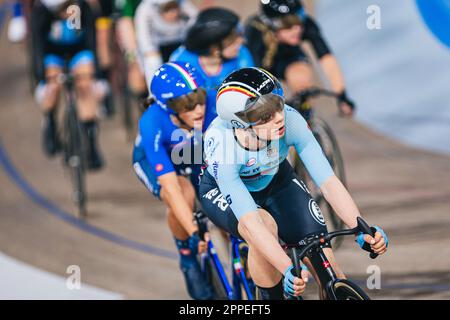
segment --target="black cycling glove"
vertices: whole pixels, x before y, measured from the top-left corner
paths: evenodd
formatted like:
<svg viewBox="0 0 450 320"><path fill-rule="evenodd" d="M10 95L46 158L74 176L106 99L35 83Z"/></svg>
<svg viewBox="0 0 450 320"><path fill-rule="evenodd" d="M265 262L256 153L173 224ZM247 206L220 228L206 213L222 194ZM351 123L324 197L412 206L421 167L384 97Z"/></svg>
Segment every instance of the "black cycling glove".
<svg viewBox="0 0 450 320"><path fill-rule="evenodd" d="M346 91L344 90L341 94L339 94L338 98L337 96L339 104L344 103L348 104L352 110L353 111L355 110L356 106L354 102L354 101L349 98L348 97Z"/></svg>

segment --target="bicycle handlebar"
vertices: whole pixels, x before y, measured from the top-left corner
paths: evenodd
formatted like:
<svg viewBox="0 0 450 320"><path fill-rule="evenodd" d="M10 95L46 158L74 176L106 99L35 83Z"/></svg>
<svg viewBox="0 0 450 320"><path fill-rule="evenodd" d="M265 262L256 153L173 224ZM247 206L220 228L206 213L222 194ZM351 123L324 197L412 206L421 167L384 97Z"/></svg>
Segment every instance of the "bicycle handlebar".
<svg viewBox="0 0 450 320"><path fill-rule="evenodd" d="M331 97L337 99L339 99L339 94L335 93L335 92L317 87L314 87L307 89L300 92L295 96L294 100L295 102L295 99L299 99L299 105L301 105L311 98L316 97L321 95Z"/></svg>
<svg viewBox="0 0 450 320"><path fill-rule="evenodd" d="M314 248L326 243L339 236L356 235L360 232L363 232L364 234L368 234L373 237L374 234L368 224L360 217L357 217L358 226L352 229L343 230L329 233L313 241L304 247L302 249L298 255L297 254L298 259L302 260L306 256L307 252ZM370 258L374 259L378 257L378 254L371 252L370 254Z"/></svg>

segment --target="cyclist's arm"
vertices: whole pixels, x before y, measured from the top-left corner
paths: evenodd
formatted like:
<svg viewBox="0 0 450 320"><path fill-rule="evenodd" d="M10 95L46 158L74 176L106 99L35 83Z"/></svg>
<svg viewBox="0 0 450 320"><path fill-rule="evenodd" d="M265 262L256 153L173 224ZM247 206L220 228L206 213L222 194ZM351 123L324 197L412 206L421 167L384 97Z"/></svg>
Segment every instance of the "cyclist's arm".
<svg viewBox="0 0 450 320"><path fill-rule="evenodd" d="M136 0L125 0L125 3L118 9L121 10L121 17L118 22L118 26L119 40L122 50L129 54L133 55L136 53L137 47L136 37L133 19L134 19L136 7Z"/></svg>
<svg viewBox="0 0 450 320"><path fill-rule="evenodd" d="M345 89L345 82L343 74L337 60L335 56L331 54L327 54L320 59L320 63L324 72L326 76L329 80L332 88L334 92L338 93L342 93Z"/></svg>
<svg viewBox="0 0 450 320"><path fill-rule="evenodd" d="M361 215L353 199L345 187L342 183L336 176L332 176L323 183L320 189L328 203L332 206L337 215L341 218L344 223L351 228L357 227L357 217L360 217Z"/></svg>
<svg viewBox="0 0 450 320"><path fill-rule="evenodd" d="M294 146L306 168L317 187L321 187L324 182L329 178L334 175L334 173L319 144L313 134L309 126L303 117L294 109L286 105L285 117L286 125L286 140L288 145Z"/></svg>
<svg viewBox="0 0 450 320"><path fill-rule="evenodd" d="M189 235L191 235L198 230L197 226L193 223L193 208L191 208L184 197L183 192L181 188L179 183L177 174L175 172L171 172L158 177L158 181L162 189L164 196L163 200L170 208L174 214L177 219Z"/></svg>
<svg viewBox="0 0 450 320"><path fill-rule="evenodd" d="M152 31L152 25L156 14L157 14L153 8L151 3L144 1L138 6L134 20L134 25L136 32L136 37L139 49L144 56L151 53L158 53L158 49L154 42Z"/></svg>
<svg viewBox="0 0 450 320"><path fill-rule="evenodd" d="M218 185L223 195L230 205L239 222L240 229L245 240L260 252L282 275L286 269L292 265L290 258L286 254L278 242L278 238L271 234L258 213L258 208L251 195L239 176L239 167L232 165L219 165L218 169L217 180Z"/></svg>
<svg viewBox="0 0 450 320"><path fill-rule="evenodd" d="M136 33L136 38L140 53L143 55L145 67L144 69L146 78L147 84L150 85L153 74L163 63L159 49L155 43L154 39L154 35L152 31L152 27L155 16L157 14L149 2L142 2L137 8L134 22Z"/></svg>
<svg viewBox="0 0 450 320"><path fill-rule="evenodd" d="M153 123L148 122L144 120L145 121L141 121L140 128L142 143L147 160L155 173L164 195L164 200L171 209L176 217L184 228L190 235L197 230L192 218L192 209L186 201L181 190L175 169L163 143L163 129L157 126Z"/></svg>
<svg viewBox="0 0 450 320"><path fill-rule="evenodd" d="M340 93L344 91L345 87L344 78L338 63L335 57L332 53L317 24L311 17L307 16L305 19L304 26L305 30L304 31L303 39L309 41L313 47L326 76L329 80L332 88L335 92Z"/></svg>
<svg viewBox="0 0 450 320"><path fill-rule="evenodd" d="M287 108L286 115L286 120L287 132L293 132L294 136L289 137L288 144L293 143L301 159L313 180L322 192L325 198L330 204L336 212L339 217L350 227L355 227L357 223L356 219L360 214L353 200L346 189L338 178L334 174L332 169L321 148L303 117L295 110L291 108Z"/></svg>
<svg viewBox="0 0 450 320"><path fill-rule="evenodd" d="M311 17L307 16L305 17L303 26L304 28L302 39L310 42L319 60L326 55L331 53L331 51L321 32L319 27L315 21Z"/></svg>

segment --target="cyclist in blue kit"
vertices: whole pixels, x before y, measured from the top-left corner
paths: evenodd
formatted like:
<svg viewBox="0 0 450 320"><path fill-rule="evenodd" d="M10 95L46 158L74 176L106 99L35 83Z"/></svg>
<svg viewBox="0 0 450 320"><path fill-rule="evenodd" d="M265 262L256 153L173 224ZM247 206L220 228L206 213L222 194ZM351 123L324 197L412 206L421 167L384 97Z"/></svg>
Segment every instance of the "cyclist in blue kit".
<svg viewBox="0 0 450 320"><path fill-rule="evenodd" d="M216 116L215 107L215 91L208 92L203 88L204 80L199 72L188 63L172 62L162 65L154 74L151 84L152 97L150 105L141 118L139 124L139 132L135 145L133 155L133 165L135 172L139 178L153 195L164 202L167 208L167 220L180 255L180 266L184 276L189 294L195 300L213 299L213 291L201 272L197 258L197 254L206 244L200 240L197 227L193 221L193 213L198 184L198 178L202 164L202 134ZM192 177L190 182L186 175Z"/></svg>
<svg viewBox="0 0 450 320"><path fill-rule="evenodd" d="M96 56L95 25L95 16L88 3L82 0L39 0L34 4L31 14L31 34L33 66L35 75L39 82L35 92L35 97L44 115L43 142L43 148L47 155L53 156L62 151L62 145L58 134L57 111L63 86L60 81L61 76L65 71L71 73L73 77L78 118L80 122L83 135L85 136L88 168L92 170L98 170L103 167L104 161L99 148L98 141L99 129L97 113L97 109L110 89L105 82L96 79L99 72ZM71 14L71 5L79 7L80 26L72 25Z"/></svg>
<svg viewBox="0 0 450 320"><path fill-rule="evenodd" d="M217 89L225 77L233 71L241 68L255 66L250 52L244 44L243 31L240 25L239 18L236 14L227 9L221 8L211 8L203 11L199 14L194 24L189 30L185 41L185 45L177 49L172 55L170 59L173 61L179 61L188 62L197 68L206 80L206 88L211 89Z"/></svg>
<svg viewBox="0 0 450 320"><path fill-rule="evenodd" d="M318 205L312 198L306 186L296 175L286 159L290 148L294 147L311 176L339 217L350 227L356 227L359 210L347 190L335 175L319 145L303 117L294 109L286 105L280 82L267 71L257 68L245 68L234 72L225 79L217 94L217 112L219 117L214 120L205 135L205 161L208 167L201 179L200 192L202 205L209 219L217 226L235 236L245 240L249 246L248 262L250 273L264 300L282 299L283 295L298 296L305 291L308 273L303 271L300 278L294 276L292 262L280 245L279 239L288 244L297 244L307 237L327 232L326 223ZM386 253L388 242L387 236L381 228L374 226L375 238L359 233L357 243L365 250L381 254ZM337 264L329 244L325 244L324 252L339 278L345 277ZM319 284L315 269L306 257L304 262ZM321 298L325 288L320 288Z"/></svg>

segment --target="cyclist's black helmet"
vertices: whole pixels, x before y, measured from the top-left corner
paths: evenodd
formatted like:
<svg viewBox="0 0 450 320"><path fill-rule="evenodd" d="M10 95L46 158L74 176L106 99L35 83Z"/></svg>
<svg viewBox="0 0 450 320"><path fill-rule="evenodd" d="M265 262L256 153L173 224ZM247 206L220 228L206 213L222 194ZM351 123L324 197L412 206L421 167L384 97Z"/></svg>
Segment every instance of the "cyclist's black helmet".
<svg viewBox="0 0 450 320"><path fill-rule="evenodd" d="M282 17L288 15L296 14L302 9L302 5L300 0L261 0L261 4L263 13L269 18L275 18Z"/></svg>
<svg viewBox="0 0 450 320"><path fill-rule="evenodd" d="M211 45L219 44L228 36L229 36L239 23L239 17L234 13L228 9L215 7L217 8L210 8L203 11L199 14L195 23L189 30L186 38L185 45L188 50L201 55L208 55Z"/></svg>

